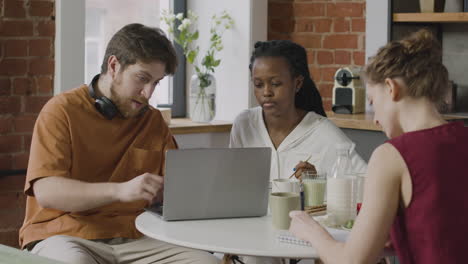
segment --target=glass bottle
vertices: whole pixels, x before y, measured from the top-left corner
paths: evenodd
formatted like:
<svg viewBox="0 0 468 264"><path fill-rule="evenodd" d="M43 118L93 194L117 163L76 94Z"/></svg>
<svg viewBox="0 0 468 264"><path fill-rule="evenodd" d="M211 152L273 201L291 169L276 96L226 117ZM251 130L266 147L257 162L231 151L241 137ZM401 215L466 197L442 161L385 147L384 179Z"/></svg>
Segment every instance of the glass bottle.
<svg viewBox="0 0 468 264"><path fill-rule="evenodd" d="M356 203L353 185L353 177L350 177L351 165L350 153L353 148L353 144L349 143L341 143L336 145L336 160L328 175L327 182L327 214L333 224L340 227L350 220L354 220L356 216Z"/></svg>

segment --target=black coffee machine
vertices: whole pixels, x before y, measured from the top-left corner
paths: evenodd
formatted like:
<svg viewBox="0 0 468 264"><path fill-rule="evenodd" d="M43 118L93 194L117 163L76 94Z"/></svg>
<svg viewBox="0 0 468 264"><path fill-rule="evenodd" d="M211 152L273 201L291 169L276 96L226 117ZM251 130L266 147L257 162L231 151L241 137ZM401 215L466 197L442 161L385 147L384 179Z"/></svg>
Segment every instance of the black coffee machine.
<svg viewBox="0 0 468 264"><path fill-rule="evenodd" d="M365 112L365 90L363 86L359 75L360 69L358 68L350 68L347 67L338 69L335 75L334 81L333 96L332 100L333 100L332 110L336 113L341 114L352 114L361 113Z"/></svg>

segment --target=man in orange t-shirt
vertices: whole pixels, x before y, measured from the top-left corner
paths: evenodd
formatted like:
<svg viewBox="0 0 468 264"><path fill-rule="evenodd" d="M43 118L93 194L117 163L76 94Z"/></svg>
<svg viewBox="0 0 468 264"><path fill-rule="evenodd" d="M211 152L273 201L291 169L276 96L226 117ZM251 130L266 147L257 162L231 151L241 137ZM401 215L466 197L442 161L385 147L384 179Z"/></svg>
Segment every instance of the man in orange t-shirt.
<svg viewBox="0 0 468 264"><path fill-rule="evenodd" d="M100 75L95 76L90 86L84 85L54 97L43 108L36 122L32 141L25 190L27 196L26 215L19 237L21 246L37 254L69 263L118 263L122 262L157 263L218 263L210 253L175 246L145 237L136 230L134 222L145 206L161 198L162 194L165 154L165 150L178 148L159 111L147 104L157 84L168 74L174 74L177 64L177 58L173 47L162 31L139 24L131 24L124 27L113 36L107 47Z"/></svg>

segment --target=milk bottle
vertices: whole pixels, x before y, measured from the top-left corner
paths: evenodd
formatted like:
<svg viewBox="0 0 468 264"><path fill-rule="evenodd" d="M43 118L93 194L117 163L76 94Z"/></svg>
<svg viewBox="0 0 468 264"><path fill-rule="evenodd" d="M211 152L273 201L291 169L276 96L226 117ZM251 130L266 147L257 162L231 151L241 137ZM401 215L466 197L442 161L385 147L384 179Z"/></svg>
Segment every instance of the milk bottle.
<svg viewBox="0 0 468 264"><path fill-rule="evenodd" d="M350 143L341 143L336 145L337 158L328 175L327 182L327 215L333 223L339 226L344 225L349 220L356 218L356 205L355 196L353 192L353 178L349 176L351 168L351 162L349 155L354 145Z"/></svg>

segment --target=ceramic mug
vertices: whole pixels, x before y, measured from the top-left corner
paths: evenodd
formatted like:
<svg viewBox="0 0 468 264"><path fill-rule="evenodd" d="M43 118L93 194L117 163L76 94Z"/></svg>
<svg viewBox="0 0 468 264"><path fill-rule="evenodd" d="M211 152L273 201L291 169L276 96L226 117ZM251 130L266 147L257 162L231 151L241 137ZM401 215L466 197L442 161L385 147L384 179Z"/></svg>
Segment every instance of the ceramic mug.
<svg viewBox="0 0 468 264"><path fill-rule="evenodd" d="M285 192L300 193L300 182L294 179L286 179L282 178L284 179L274 179L272 182L272 191L273 193L278 192Z"/></svg>
<svg viewBox="0 0 468 264"><path fill-rule="evenodd" d="M289 211L300 210L300 198L299 194L291 192L278 192L270 194L269 202L272 216L272 223L275 229L289 229L291 219L289 216Z"/></svg>

